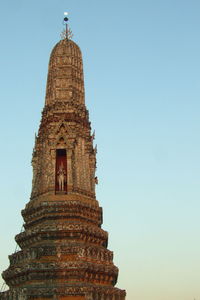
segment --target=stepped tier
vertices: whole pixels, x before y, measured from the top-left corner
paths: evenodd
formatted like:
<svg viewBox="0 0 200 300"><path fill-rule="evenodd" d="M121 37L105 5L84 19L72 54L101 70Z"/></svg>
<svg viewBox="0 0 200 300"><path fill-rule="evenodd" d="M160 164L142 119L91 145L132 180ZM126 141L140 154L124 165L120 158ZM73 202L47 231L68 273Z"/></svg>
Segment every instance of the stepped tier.
<svg viewBox="0 0 200 300"><path fill-rule="evenodd" d="M9 292L2 293L0 299L5 299L17 290L24 295L22 299L45 299L56 293L61 297L63 293L73 298L72 290L76 294L85 295L83 299L90 299L88 295L94 299L104 295L106 299L124 299L124 291L114 288L117 281L118 273L118 268L113 265L113 253L105 247L107 247L108 233L101 229L102 219L102 210L97 201L90 197L75 195L48 195L39 197L34 201L30 201L22 212L25 223L23 232L19 233L16 237L16 241L21 248L21 250L9 256L10 264L9 268L2 274L5 281L10 288ZM31 294L29 297L27 293Z"/></svg>
<svg viewBox="0 0 200 300"><path fill-rule="evenodd" d="M24 288L16 288L15 290L11 290L7 292L2 293L0 300L6 300L10 299L15 300L19 300L23 299L32 300L36 299L39 300L50 300L54 299L67 300L124 300L126 295L125 291L117 288L102 287L82 286L77 286L55 287L49 287L43 288L39 286L37 287L28 289Z"/></svg>

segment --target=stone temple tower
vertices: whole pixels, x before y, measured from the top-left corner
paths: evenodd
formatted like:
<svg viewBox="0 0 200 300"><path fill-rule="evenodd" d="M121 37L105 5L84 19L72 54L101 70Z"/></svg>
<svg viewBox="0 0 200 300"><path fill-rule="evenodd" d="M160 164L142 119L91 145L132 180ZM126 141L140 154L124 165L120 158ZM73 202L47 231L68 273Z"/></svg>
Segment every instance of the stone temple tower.
<svg viewBox="0 0 200 300"><path fill-rule="evenodd" d="M46 93L46 98L39 130L35 140L32 162L33 170L32 193L29 201L22 213L24 221L24 231L18 234L15 239L21 250L9 256L10 264L8 268L2 275L10 290L0 293L0 299L13 300L107 300L125 300L125 291L114 287L117 281L118 269L113 263L113 253L107 249L108 233L101 228L102 222L102 210L95 196L95 186L97 179L95 175L96 163L96 149L93 145L94 135L91 134L91 130L88 113L85 104L82 56L79 48L69 37L68 27L64 39L57 43L53 49L50 57Z"/></svg>

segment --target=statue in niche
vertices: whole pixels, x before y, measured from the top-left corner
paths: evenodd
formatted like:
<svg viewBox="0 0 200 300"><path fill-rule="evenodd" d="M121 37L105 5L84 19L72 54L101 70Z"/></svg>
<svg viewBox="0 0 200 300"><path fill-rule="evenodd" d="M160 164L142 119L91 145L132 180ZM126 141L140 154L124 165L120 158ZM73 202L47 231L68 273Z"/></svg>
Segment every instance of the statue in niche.
<svg viewBox="0 0 200 300"><path fill-rule="evenodd" d="M64 168L63 162L61 162L60 166L59 166L57 174L59 189L59 191L64 191L64 185L66 181L66 172Z"/></svg>

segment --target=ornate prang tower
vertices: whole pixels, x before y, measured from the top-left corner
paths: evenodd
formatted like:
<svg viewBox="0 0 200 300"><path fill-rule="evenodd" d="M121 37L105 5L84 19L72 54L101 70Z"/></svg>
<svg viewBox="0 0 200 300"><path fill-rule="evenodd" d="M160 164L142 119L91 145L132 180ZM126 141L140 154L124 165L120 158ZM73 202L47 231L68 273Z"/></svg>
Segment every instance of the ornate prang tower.
<svg viewBox="0 0 200 300"><path fill-rule="evenodd" d="M21 250L9 256L10 264L7 270L3 272L3 278L9 287L8 291L0 293L0 299L15 300L125 300L125 291L114 287L117 281L118 269L113 263L113 253L107 249L108 233L101 229L102 219L102 211L95 196L95 185L98 181L95 176L96 162L96 150L93 146L94 133L92 136L88 113L85 106L84 91L83 68L81 52L79 48L70 38L71 33L67 26L68 17L65 17L66 31L62 40L53 48L50 58L47 83L45 104L42 114L42 118L35 144L32 157L33 174L32 191L30 201L22 212L24 222L24 231L18 234L15 239Z"/></svg>

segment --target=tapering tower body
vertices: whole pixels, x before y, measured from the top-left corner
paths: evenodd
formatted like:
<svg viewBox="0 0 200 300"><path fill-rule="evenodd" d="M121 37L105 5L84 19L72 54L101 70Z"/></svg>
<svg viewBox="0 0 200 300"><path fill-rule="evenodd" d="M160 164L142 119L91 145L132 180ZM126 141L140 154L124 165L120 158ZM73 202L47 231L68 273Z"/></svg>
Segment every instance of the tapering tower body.
<svg viewBox="0 0 200 300"><path fill-rule="evenodd" d="M59 42L54 48L50 58L47 84L45 105L39 131L34 150L32 163L33 165L33 177L32 200L45 193L52 194L80 194L93 197L95 196L95 173L96 155L92 143L92 137L90 133L90 124L88 118L88 112L85 106L84 92L83 69L81 52L78 46L72 40L64 39ZM59 179L61 185L61 174L63 171L64 183L61 189L59 186Z"/></svg>
<svg viewBox="0 0 200 300"><path fill-rule="evenodd" d="M31 199L22 212L24 220L24 231L16 235L16 240L21 250L9 256L10 264L7 270L3 272L3 277L10 289L0 294L0 299L20 300L24 299L47 300L53 299L66 300L125 300L125 291L114 287L117 281L118 270L113 263L113 253L107 249L108 234L101 228L102 220L102 211L95 196L95 184L97 180L95 176L96 160L96 149L93 145L94 135L91 135L91 131L88 112L85 106L82 56L79 47L67 37L55 46L50 56L45 105L38 134L35 140L32 163L33 169L33 177Z"/></svg>

